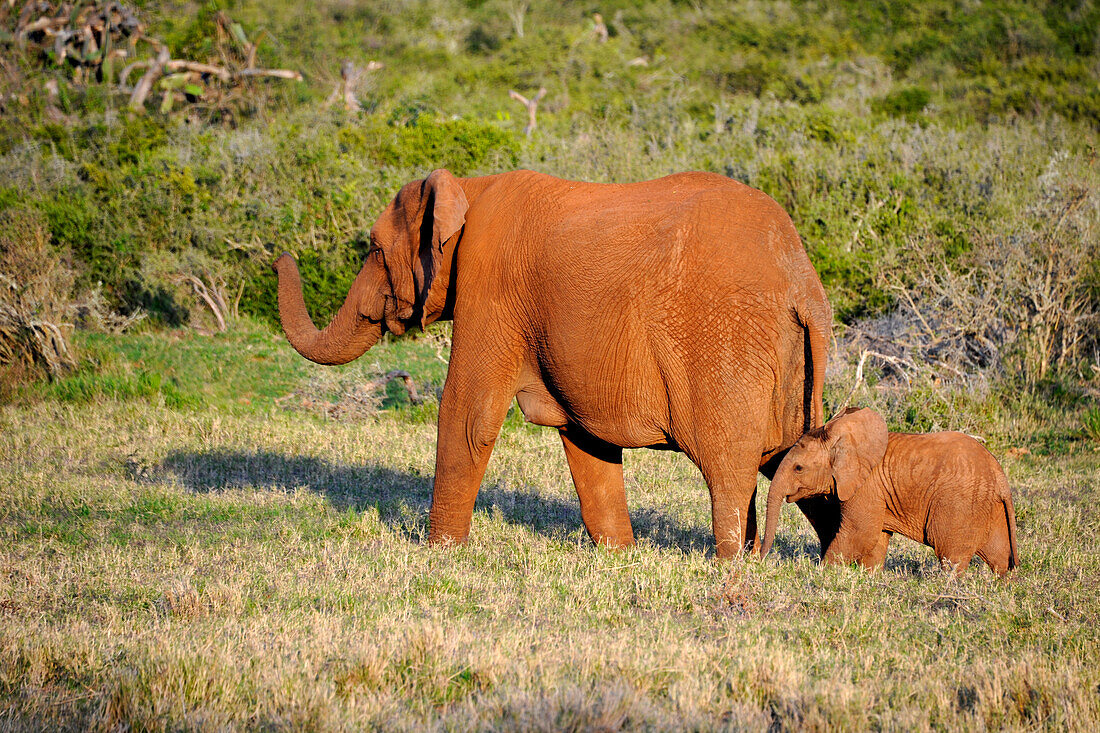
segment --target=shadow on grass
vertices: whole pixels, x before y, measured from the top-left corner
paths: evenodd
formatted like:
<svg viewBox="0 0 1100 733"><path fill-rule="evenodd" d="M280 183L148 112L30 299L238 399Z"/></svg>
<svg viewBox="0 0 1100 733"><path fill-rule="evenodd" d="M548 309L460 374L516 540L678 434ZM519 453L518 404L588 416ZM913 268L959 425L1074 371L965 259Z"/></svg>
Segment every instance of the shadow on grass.
<svg viewBox="0 0 1100 733"><path fill-rule="evenodd" d="M783 561L793 561L802 559L819 560L821 555L819 541L815 538L809 538L804 535L793 536L786 533L777 533L773 542L768 558L776 557Z"/></svg>
<svg viewBox="0 0 1100 733"><path fill-rule="evenodd" d="M431 502L432 478L375 465L351 466L331 463L314 457L290 456L264 451L216 451L206 452L176 451L169 454L156 471L163 477L173 477L191 491L203 493L239 488L261 487L290 491L303 488L321 495L337 508L360 510L375 506L382 522L414 541L427 537L428 512ZM475 512L499 512L507 523L529 527L532 531L557 540L564 540L583 530L578 501L566 501L499 484L484 483L478 494ZM631 512L636 538L650 540L655 546L713 555L714 546L710 528L685 526L652 508L634 507Z"/></svg>

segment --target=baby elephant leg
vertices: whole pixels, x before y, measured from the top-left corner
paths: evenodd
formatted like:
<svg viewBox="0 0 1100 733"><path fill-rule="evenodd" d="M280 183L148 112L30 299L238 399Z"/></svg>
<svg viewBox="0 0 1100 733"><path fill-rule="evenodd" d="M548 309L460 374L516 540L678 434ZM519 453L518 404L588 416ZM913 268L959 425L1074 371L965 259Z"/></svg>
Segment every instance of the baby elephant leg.
<svg viewBox="0 0 1100 733"><path fill-rule="evenodd" d="M945 499L931 508L925 528L925 542L930 545L944 568L959 576L966 571L975 553L995 541L993 536L996 532L990 518L991 508L984 501L949 501ZM951 495L947 498L969 498L970 494L961 491Z"/></svg>
<svg viewBox="0 0 1100 733"><path fill-rule="evenodd" d="M841 534L832 542L826 552L824 560L825 564L840 564L857 563L865 569L872 570L879 568L882 564L887 551L891 536L890 532L880 532L868 538L854 538Z"/></svg>

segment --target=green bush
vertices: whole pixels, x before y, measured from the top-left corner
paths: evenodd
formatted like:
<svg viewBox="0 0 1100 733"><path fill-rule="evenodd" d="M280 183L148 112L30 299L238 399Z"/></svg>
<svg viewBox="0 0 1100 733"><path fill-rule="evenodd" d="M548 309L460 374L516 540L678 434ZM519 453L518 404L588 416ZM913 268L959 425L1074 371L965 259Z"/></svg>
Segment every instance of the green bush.
<svg viewBox="0 0 1100 733"><path fill-rule="evenodd" d="M411 125L394 127L381 139L377 152L378 161L382 164L398 167L429 170L436 168L446 168L456 175L463 176L485 167L500 170L514 168L519 161L519 140L513 133L479 121L462 119L438 121L419 116Z"/></svg>
<svg viewBox="0 0 1100 733"><path fill-rule="evenodd" d="M144 4L149 30L183 55L218 63L212 14L223 8L251 34L267 29L261 60L305 72L307 81L292 86L255 81L243 114L222 120L186 112L126 114L125 97L37 59L20 58L0 83L6 108L0 126L0 210L23 208L42 213L55 246L72 254L77 291L99 286L115 309L148 311L155 325L185 325L205 308L179 279L183 273L216 278L240 299L241 313L276 322L272 258L286 248L301 258L306 303L321 326L341 303L362 261L364 233L399 186L440 166L468 176L525 166L570 179L634 181L689 169L714 170L763 189L790 213L842 322L886 314L897 305L897 286L913 286L920 271L913 244L960 276L970 272L984 232L1020 232L1039 219L1035 208L1065 186L1096 187L1094 156L1100 107L1094 8L1068 3L867 3L843 0L823 11L818 3L612 3L599 7L613 32L608 43L597 43L591 31L592 6L574 2L530 5L522 38L500 3L445 0L410 5L400 14L380 6L325 2L304 6L241 0L193 7ZM343 59L385 62L356 89L362 112L324 107ZM507 94L513 88L525 93L546 86L533 138L519 136L526 115ZM45 91L45 81L59 82L56 97Z"/></svg>
<svg viewBox="0 0 1100 733"><path fill-rule="evenodd" d="M1100 407L1093 407L1085 412L1081 419L1082 429L1086 436L1092 441L1100 443Z"/></svg>
<svg viewBox="0 0 1100 733"><path fill-rule="evenodd" d="M872 109L877 112L886 114L893 117L901 117L914 120L925 108L929 103L931 95L927 89L920 87L906 87L890 93L872 101Z"/></svg>
<svg viewBox="0 0 1100 733"><path fill-rule="evenodd" d="M80 404L96 401L100 399L111 399L123 401L131 399L149 399L158 395L163 395L167 406L174 408L193 403L182 395L176 385L170 380L164 380L161 375L149 372L140 372L136 374L119 375L82 373L53 382L45 392L46 396L60 401Z"/></svg>

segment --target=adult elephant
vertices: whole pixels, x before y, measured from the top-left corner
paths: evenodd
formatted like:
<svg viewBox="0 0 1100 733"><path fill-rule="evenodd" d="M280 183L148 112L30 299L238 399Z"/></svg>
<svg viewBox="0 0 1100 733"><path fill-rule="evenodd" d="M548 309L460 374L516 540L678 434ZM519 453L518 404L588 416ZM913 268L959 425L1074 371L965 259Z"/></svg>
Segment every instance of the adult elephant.
<svg viewBox="0 0 1100 733"><path fill-rule="evenodd" d="M438 170L402 188L371 229L369 254L342 307L324 330L318 331L307 314L295 259L284 253L276 262L280 319L290 343L303 357L322 364L342 364L361 356L386 330L395 334L442 319L454 319L451 359L439 410L436 469L430 518L429 542L465 542L486 464L513 397L529 422L559 429L588 533L596 543L616 547L634 543L622 475L622 448L681 449L700 469L709 488L717 555L731 556L756 537L755 496L757 470L772 472L782 454L807 428L822 425L822 386L831 326L831 308L788 215L765 193L712 173L682 173L652 181L620 185L573 182L526 170L466 179ZM802 506L820 535L831 535L840 518L834 506Z"/></svg>

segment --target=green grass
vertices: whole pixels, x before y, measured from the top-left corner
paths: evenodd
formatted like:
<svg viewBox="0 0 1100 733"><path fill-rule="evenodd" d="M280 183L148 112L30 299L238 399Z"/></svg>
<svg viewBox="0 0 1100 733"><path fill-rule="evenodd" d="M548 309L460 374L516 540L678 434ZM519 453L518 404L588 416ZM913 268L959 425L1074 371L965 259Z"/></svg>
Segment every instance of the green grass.
<svg viewBox="0 0 1100 733"><path fill-rule="evenodd" d="M428 388L441 387L446 375L446 363L430 348L418 343L415 338L397 339L387 336L364 360L342 367L322 369L288 351L285 338L254 322L246 320L234 325L234 331L207 337L191 331L156 331L124 335L78 332L74 341L84 361L74 374L24 387L22 401L47 400L75 404L109 401L145 400L175 409L211 408L230 414L271 410L275 400L294 391L304 379L323 377L338 384L366 381L377 372L400 368L413 372L417 381ZM408 401L397 384L389 384L383 401L387 408Z"/></svg>
<svg viewBox="0 0 1100 733"><path fill-rule="evenodd" d="M469 546L439 549L425 545L434 459L434 425L401 401L357 422L327 421L274 400L309 382L312 369L278 337L251 329L206 339L180 333L105 341L115 368L173 369L181 391L198 401L181 408L137 394L71 401L49 390L0 411L0 716L9 727L136 728L447 729L800 728L1092 729L1100 719L1098 653L1100 453L1081 440L1060 456L1004 454L1022 436L994 429L992 443L1014 486L1023 566L1005 583L977 563L958 581L942 574L928 548L896 540L882 573L819 566L813 534L793 509L784 512L772 558L723 563L714 560L706 487L683 455L641 450L626 455L627 490L639 546L627 552L606 552L589 545L557 436L511 417L504 427L479 496ZM418 380L436 379L442 366L425 342L402 341L378 346L366 358L409 369Z"/></svg>

